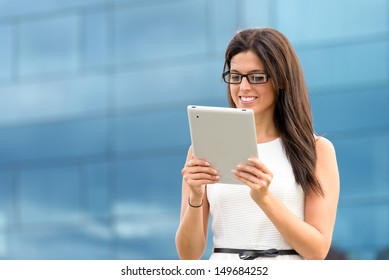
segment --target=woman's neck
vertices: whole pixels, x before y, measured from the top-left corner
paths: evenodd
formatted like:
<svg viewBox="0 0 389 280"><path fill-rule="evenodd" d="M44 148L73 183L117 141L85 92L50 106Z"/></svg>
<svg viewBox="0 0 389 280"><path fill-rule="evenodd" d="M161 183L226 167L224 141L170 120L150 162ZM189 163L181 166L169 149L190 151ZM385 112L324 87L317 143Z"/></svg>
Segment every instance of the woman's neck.
<svg viewBox="0 0 389 280"><path fill-rule="evenodd" d="M279 133L275 126L275 124L273 120L273 118L266 118L256 117L256 128L257 142L260 143L268 142L273 140L279 137Z"/></svg>

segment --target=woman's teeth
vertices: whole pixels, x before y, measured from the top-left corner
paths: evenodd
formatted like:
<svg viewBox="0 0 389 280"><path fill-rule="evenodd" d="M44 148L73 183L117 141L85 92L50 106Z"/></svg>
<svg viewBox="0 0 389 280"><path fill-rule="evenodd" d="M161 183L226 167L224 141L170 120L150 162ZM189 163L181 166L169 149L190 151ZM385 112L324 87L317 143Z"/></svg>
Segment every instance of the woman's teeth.
<svg viewBox="0 0 389 280"><path fill-rule="evenodd" d="M256 97L244 97L242 96L240 97L243 102L250 102L256 99Z"/></svg>

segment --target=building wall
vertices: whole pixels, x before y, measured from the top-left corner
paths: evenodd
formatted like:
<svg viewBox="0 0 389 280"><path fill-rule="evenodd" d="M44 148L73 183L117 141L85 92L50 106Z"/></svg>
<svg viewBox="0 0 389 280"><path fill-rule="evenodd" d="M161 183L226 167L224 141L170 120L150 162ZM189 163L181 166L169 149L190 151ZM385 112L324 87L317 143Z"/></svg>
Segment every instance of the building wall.
<svg viewBox="0 0 389 280"><path fill-rule="evenodd" d="M315 129L333 142L337 151L341 180L341 194L332 251L351 259L376 259L381 250L389 247L389 114L389 0L312 1L308 0L168 0L164 1L110 0L0 0L0 259L178 259L174 240L179 218L182 168L190 142L186 111L187 104L226 106L225 86L221 80L224 50L236 30L247 27L268 26L277 28L287 36L295 47L304 69L311 95ZM204 258L209 258L212 245L211 236Z"/></svg>

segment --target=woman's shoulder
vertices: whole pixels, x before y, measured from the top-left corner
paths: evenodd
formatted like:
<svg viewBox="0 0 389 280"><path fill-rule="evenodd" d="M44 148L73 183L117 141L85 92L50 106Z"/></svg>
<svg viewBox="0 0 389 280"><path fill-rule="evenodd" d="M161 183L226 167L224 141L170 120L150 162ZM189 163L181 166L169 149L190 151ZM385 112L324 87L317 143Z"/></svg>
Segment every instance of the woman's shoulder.
<svg viewBox="0 0 389 280"><path fill-rule="evenodd" d="M336 157L335 147L331 141L323 136L319 136L315 135L316 152L318 157L318 158L325 157Z"/></svg>
<svg viewBox="0 0 389 280"><path fill-rule="evenodd" d="M323 136L314 135L315 139L316 147L316 149L325 150L334 150L334 146L331 141Z"/></svg>

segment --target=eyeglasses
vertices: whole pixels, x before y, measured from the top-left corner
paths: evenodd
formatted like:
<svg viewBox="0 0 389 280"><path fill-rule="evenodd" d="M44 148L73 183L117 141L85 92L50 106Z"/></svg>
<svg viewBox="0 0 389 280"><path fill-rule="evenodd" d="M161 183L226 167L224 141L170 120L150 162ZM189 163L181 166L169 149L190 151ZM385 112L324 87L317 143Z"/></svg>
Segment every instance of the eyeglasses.
<svg viewBox="0 0 389 280"><path fill-rule="evenodd" d="M250 84L263 84L267 82L268 80L268 74L266 73L253 73L247 74L231 73L228 71L222 74L222 76L224 81L229 84L240 84L242 81L243 77L247 77L246 78Z"/></svg>

